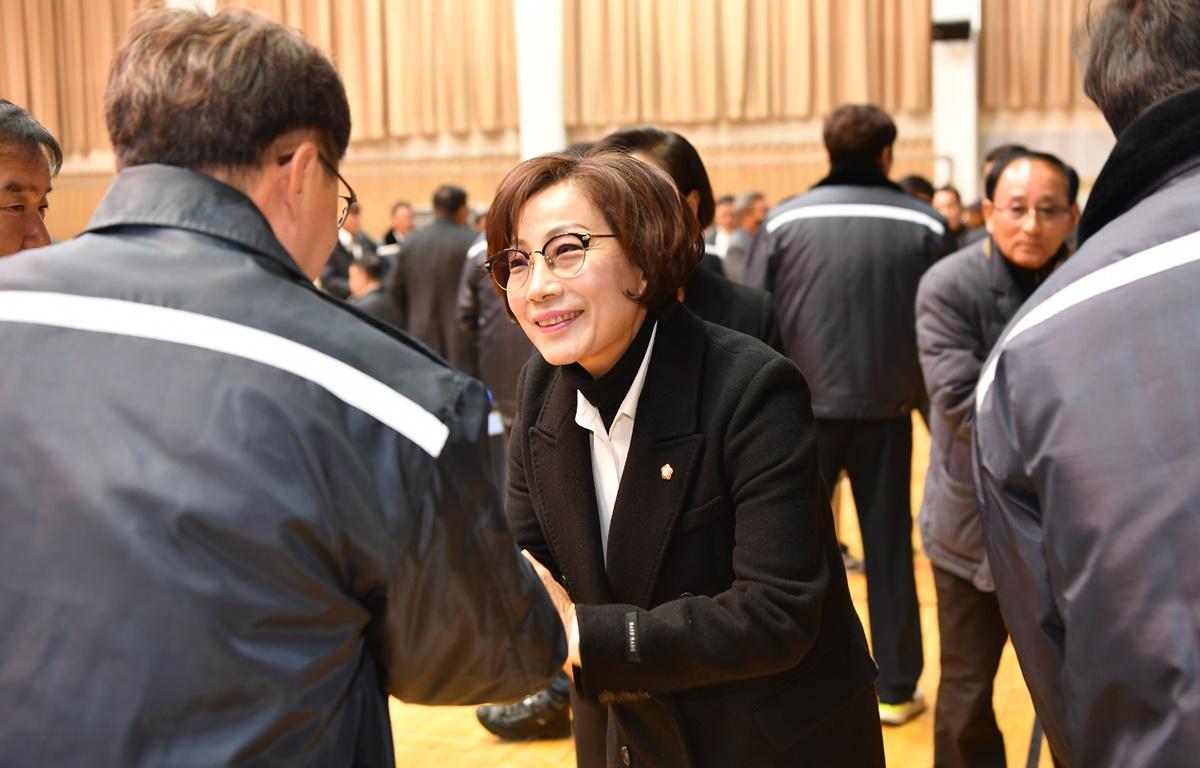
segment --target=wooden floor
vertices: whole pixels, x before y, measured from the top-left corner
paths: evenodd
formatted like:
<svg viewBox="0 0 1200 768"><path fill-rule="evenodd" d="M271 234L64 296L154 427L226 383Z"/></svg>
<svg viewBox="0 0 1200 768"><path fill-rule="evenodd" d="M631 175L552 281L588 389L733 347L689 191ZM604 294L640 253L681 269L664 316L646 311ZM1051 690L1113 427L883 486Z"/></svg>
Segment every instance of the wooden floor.
<svg viewBox="0 0 1200 768"><path fill-rule="evenodd" d="M473 707L427 708L391 701L397 765L406 768L473 768L482 767L529 768L565 768L575 765L571 739L521 743L505 743L483 730L476 722ZM921 549L914 520L914 547L917 551L916 578L922 621L925 663L919 687L925 693L930 710L904 726L883 729L888 765L902 768L932 766L933 712L939 668L939 638L937 630L936 599L929 562ZM1005 650L996 682L994 703L999 724L1004 736L1009 766L1025 766L1034 718L1032 706L1010 644ZM919 419L914 420L913 511L919 509L928 454L928 435ZM861 557L857 524L848 487L844 486L840 495L841 538ZM855 604L866 629L866 584L862 574L850 574L850 587ZM1049 751L1043 742L1040 766L1051 766Z"/></svg>

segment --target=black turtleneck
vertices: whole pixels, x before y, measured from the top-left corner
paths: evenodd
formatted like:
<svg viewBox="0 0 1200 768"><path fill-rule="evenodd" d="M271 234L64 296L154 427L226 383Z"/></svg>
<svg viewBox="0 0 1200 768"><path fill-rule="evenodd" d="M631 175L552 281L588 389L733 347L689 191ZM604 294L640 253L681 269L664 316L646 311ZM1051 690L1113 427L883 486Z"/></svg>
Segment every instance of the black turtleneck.
<svg viewBox="0 0 1200 768"><path fill-rule="evenodd" d="M1028 299L1053 271L1058 265L1058 259L1052 259L1040 268L1036 269L1031 269L1019 266L1005 257L1003 261L1009 273L1016 283L1022 297Z"/></svg>
<svg viewBox="0 0 1200 768"><path fill-rule="evenodd" d="M1044 265L1036 269L1021 267L1002 255L1001 260L1010 275L1017 285L1022 299L1028 299L1041 284L1053 273L1070 254L1070 247L1064 243L1056 254L1049 259ZM999 248L994 246L994 240L990 243L995 249L995 253L1000 253Z"/></svg>
<svg viewBox="0 0 1200 768"><path fill-rule="evenodd" d="M567 383L576 388L599 411L606 430L610 429L617 412L636 376L648 346L656 319L653 313L648 312L630 345L611 369L596 380L577 362L562 367L562 374Z"/></svg>
<svg viewBox="0 0 1200 768"><path fill-rule="evenodd" d="M878 158L850 158L842 159L831 166L830 173L824 178L815 184L813 188L828 186L862 186L891 188L900 191L904 191L897 185L888 179L886 174L879 165Z"/></svg>

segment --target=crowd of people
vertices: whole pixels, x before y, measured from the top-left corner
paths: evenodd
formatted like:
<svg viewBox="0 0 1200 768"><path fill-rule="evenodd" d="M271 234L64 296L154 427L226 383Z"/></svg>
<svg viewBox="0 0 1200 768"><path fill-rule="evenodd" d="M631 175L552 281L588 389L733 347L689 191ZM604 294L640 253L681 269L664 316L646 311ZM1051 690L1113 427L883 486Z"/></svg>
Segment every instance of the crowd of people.
<svg viewBox="0 0 1200 768"><path fill-rule="evenodd" d="M928 424L932 442L918 527L936 591L941 667L933 716L936 766L1005 766L1005 749L991 700L1002 649L1011 640L1057 765L1187 765L1200 747L1200 588L1191 556L1199 542L1200 391L1188 361L1200 356L1200 148L1200 2L1132 0L1108 6L1092 20L1084 84L1118 139L1081 212L1079 174L1056 155L1011 143L987 153L979 202L917 176L891 180L897 125L876 105L841 105L823 123L828 175L772 206L759 191L716 196L699 152L680 132L634 126L518 164L499 184L487 213L472 217L465 189L445 183L432 194L432 222L415 228L413 204L397 201L378 243L362 230L359 197L338 169L350 137L350 107L333 63L298 33L254 13L163 8L140 15L114 58L103 103L119 173L83 234L52 245L45 222L64 148L26 109L0 99L0 508L0 753L14 765L394 764L387 695L422 704L476 704L481 725L504 738L573 738L579 766L884 765L881 726L901 726L926 712L910 506L913 412ZM870 644L851 602L830 496L847 476L862 532Z"/></svg>

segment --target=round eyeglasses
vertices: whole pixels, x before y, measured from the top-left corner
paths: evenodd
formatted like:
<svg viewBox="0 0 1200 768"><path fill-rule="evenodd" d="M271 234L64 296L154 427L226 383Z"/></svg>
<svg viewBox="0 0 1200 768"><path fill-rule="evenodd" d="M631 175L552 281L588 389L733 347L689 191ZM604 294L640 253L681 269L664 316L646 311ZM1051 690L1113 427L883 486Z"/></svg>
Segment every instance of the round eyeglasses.
<svg viewBox="0 0 1200 768"><path fill-rule="evenodd" d="M579 274L584 264L587 251L593 239L616 236L612 234L562 233L552 237L538 250L530 252L516 247L504 249L495 254L484 263L497 287L507 291L521 288L528 280L532 270L533 255L539 253L554 276L560 279L570 279Z"/></svg>

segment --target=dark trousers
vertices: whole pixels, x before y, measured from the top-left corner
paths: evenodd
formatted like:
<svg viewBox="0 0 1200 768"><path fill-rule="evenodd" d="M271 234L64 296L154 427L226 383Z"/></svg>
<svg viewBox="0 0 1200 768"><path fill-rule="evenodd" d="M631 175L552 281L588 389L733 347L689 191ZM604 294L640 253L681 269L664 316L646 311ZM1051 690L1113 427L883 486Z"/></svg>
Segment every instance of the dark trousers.
<svg viewBox="0 0 1200 768"><path fill-rule="evenodd" d="M1003 738L995 719L993 707L993 683L1008 634L1001 615L995 593L980 591L972 583L935 566L933 572L938 602L941 669L935 712L935 748L934 763L937 768L959 766L1004 768L1006 764Z"/></svg>
<svg viewBox="0 0 1200 768"><path fill-rule="evenodd" d="M819 466L827 487L831 489L844 468L849 478L862 534L868 594L868 610L872 650L880 673L876 684L881 702L900 703L911 699L923 667L920 621L915 585L912 542L911 481L912 426L909 417L896 419L866 420L817 419Z"/></svg>

